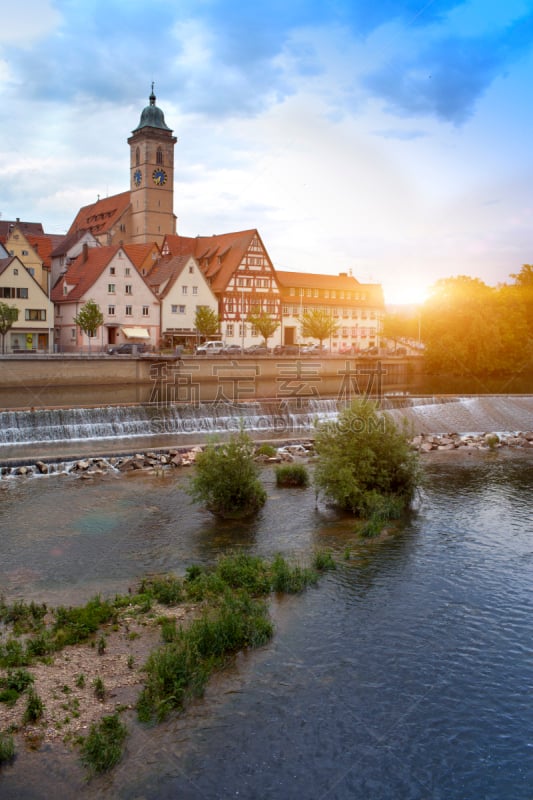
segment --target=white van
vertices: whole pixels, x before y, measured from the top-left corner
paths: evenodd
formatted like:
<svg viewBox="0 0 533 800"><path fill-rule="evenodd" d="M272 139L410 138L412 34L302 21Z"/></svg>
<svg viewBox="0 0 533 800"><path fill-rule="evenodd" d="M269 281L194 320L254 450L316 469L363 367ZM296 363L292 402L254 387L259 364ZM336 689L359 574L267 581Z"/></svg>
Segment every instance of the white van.
<svg viewBox="0 0 533 800"><path fill-rule="evenodd" d="M216 355L222 352L224 345L223 341L218 340L216 341L208 341L201 345L196 348L196 355Z"/></svg>

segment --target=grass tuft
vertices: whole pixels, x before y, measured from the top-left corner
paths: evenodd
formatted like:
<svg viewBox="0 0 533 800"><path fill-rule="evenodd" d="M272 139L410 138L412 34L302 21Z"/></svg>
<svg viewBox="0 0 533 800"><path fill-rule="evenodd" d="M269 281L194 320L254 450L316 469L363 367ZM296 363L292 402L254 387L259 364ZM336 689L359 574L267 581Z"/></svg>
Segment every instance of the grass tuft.
<svg viewBox="0 0 533 800"><path fill-rule="evenodd" d="M83 764L96 773L102 773L114 767L121 760L124 741L127 735L127 728L119 719L118 714L104 716L99 722L92 725L89 734L83 740L81 744L81 757Z"/></svg>

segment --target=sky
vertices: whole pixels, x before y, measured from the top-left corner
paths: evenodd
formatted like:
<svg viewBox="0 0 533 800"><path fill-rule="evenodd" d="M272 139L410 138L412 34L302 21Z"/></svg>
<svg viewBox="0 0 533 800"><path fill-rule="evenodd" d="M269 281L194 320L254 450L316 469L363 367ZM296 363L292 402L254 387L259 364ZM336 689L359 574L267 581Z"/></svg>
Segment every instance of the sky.
<svg viewBox="0 0 533 800"><path fill-rule="evenodd" d="M174 210L178 217L178 233L189 237L257 228L276 269L333 274L350 271L359 281L382 283L387 304L420 302L440 278L469 274L495 286L533 260L533 0L257 0L245 4L239 0L0 0L0 218L41 222L48 233L65 233L80 207L129 188L129 136L138 123L154 82L157 102L178 139L175 151Z"/></svg>

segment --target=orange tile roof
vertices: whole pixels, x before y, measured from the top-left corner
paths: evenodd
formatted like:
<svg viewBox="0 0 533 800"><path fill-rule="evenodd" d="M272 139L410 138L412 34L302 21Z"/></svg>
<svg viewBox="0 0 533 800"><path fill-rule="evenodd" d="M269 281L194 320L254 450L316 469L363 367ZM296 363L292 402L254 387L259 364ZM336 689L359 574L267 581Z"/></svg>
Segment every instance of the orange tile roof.
<svg viewBox="0 0 533 800"><path fill-rule="evenodd" d="M162 298L167 295L189 260L191 256L188 254L176 256L168 256L161 258L145 278L145 280L153 290L157 287L165 284L164 290L157 296Z"/></svg>
<svg viewBox="0 0 533 800"><path fill-rule="evenodd" d="M43 263L43 267L47 269L51 269L51 256L53 248L53 242L51 236L36 236L27 234L26 238L37 254Z"/></svg>
<svg viewBox="0 0 533 800"><path fill-rule="evenodd" d="M82 252L71 264L52 289L51 298L54 303L69 302L83 298L90 290L119 249L119 246L108 246L87 248L86 261ZM63 285L65 281L68 285L73 287L67 295L63 295Z"/></svg>
<svg viewBox="0 0 533 800"><path fill-rule="evenodd" d="M100 235L107 232L119 220L130 205L130 192L127 191L120 194L114 195L97 201L80 209L67 234L68 237L74 232L80 230L89 230L95 235Z"/></svg>
<svg viewBox="0 0 533 800"><path fill-rule="evenodd" d="M148 242L150 243L134 244L127 244L122 246L127 255L138 270L140 270L146 260L155 247L159 253L160 251L155 242Z"/></svg>
<svg viewBox="0 0 533 800"><path fill-rule="evenodd" d="M280 286L284 302L293 302L299 299L299 295L290 295L288 290L292 288L299 289L311 289L328 290L338 292L364 293L367 299L355 301L373 305L384 306L384 301L382 288L381 284L365 284L358 281L353 276L345 275L331 275L307 273L280 270L276 272ZM304 295L303 299L307 304L318 303L322 305L337 305L341 302L346 302L346 298L324 298L308 297ZM353 304L353 296L349 302Z"/></svg>
<svg viewBox="0 0 533 800"><path fill-rule="evenodd" d="M254 237L260 241L267 256L267 252L256 229L217 235L192 237L182 237L178 235L166 235L165 241L171 254L176 255L192 254L196 258L204 275L215 293L222 293L226 288L231 278L247 252Z"/></svg>

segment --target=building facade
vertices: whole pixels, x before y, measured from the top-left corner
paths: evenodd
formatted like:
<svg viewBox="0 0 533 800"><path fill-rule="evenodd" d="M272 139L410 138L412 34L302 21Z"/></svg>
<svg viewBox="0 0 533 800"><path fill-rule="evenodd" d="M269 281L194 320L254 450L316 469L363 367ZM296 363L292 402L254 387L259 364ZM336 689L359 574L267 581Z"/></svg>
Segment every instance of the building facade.
<svg viewBox="0 0 533 800"><path fill-rule="evenodd" d="M4 338L4 353L26 352L38 352L45 353L53 351L53 329L54 323L53 306L46 292L17 256L10 256L5 259L0 259L0 302L18 309L18 318Z"/></svg>

